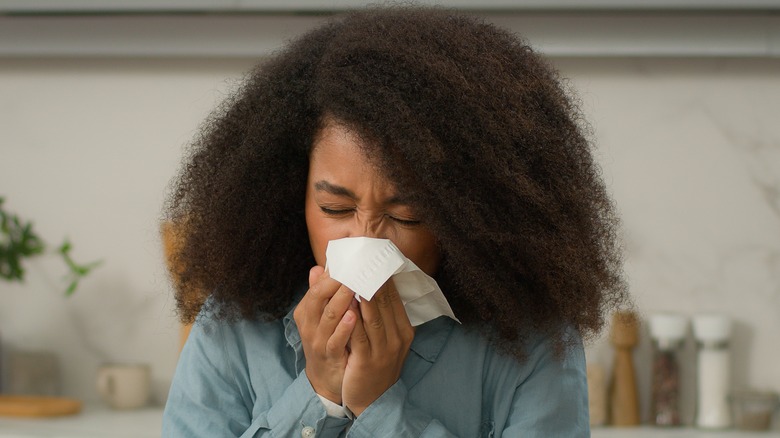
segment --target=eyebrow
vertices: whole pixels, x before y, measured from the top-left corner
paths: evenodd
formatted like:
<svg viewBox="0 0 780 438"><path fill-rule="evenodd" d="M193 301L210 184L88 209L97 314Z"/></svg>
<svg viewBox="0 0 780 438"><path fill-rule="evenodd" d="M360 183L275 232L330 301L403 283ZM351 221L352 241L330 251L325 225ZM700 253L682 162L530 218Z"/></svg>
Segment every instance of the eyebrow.
<svg viewBox="0 0 780 438"><path fill-rule="evenodd" d="M319 191L324 191L334 195L341 196L345 196L357 201L357 196L350 190L342 186L335 185L323 180L315 182L314 187Z"/></svg>
<svg viewBox="0 0 780 438"><path fill-rule="evenodd" d="M356 201L360 201L355 193L345 187L333 184L325 180L321 180L314 183L314 188L319 191L323 191L338 196L344 196ZM400 196L396 195L385 201L389 205L405 205L408 203Z"/></svg>

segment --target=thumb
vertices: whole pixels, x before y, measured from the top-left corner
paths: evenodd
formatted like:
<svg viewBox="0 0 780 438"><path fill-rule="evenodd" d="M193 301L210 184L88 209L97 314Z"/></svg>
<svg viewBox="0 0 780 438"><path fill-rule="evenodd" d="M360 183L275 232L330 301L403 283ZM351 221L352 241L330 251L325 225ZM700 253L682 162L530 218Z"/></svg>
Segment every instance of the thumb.
<svg viewBox="0 0 780 438"><path fill-rule="evenodd" d="M324 272L326 270L321 266L318 266L318 265L311 268L309 274L309 287L311 287L319 278Z"/></svg>

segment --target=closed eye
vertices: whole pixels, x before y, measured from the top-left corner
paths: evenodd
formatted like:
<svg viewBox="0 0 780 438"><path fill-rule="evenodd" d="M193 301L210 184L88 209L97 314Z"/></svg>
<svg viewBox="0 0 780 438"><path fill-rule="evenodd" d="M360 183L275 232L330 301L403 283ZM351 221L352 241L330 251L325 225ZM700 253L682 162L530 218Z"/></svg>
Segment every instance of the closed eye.
<svg viewBox="0 0 780 438"><path fill-rule="evenodd" d="M332 208L324 206L319 206L321 212L328 216L333 217L343 217L348 215L354 213L355 208ZM387 214L385 217L398 224L409 227L413 227L421 224L421 221L413 219L405 219Z"/></svg>
<svg viewBox="0 0 780 438"><path fill-rule="evenodd" d="M391 220L402 225L409 226L415 226L421 224L421 221L417 220L405 219L398 218L393 216L388 216Z"/></svg>
<svg viewBox="0 0 780 438"><path fill-rule="evenodd" d="M343 208L345 209L337 208L330 208L322 206L320 206L321 211L325 214L329 216L343 216L348 214L354 211L354 209L350 208Z"/></svg>

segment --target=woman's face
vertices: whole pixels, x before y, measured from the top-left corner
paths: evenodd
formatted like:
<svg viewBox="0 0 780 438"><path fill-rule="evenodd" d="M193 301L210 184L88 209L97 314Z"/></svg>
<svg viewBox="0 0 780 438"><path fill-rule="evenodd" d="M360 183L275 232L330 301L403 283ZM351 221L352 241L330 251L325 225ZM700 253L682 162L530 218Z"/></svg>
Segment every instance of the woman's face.
<svg viewBox="0 0 780 438"><path fill-rule="evenodd" d="M409 206L404 201L402 193L398 193L392 183L380 175L368 160L359 144L359 138L340 124L332 122L326 124L315 139L311 153L305 204L305 213L311 247L318 265L324 266L326 261L325 253L328 241L342 238L362 236L389 239L413 262L427 274L433 276L438 268L440 253L433 234Z"/></svg>

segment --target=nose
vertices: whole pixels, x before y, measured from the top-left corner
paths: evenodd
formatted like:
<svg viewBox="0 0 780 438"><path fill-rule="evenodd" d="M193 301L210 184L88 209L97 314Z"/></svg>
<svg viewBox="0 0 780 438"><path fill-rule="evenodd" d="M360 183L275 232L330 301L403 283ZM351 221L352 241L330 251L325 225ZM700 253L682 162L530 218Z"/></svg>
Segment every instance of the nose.
<svg viewBox="0 0 780 438"><path fill-rule="evenodd" d="M349 237L361 237L382 238L384 239L388 238L384 225L383 216L375 217L367 217L359 215L356 215L355 220L351 228Z"/></svg>

